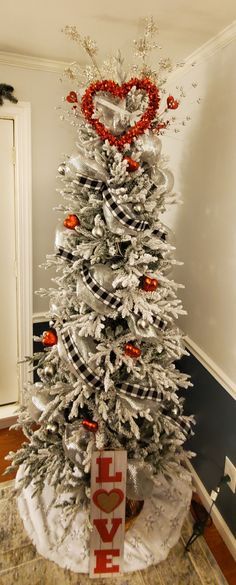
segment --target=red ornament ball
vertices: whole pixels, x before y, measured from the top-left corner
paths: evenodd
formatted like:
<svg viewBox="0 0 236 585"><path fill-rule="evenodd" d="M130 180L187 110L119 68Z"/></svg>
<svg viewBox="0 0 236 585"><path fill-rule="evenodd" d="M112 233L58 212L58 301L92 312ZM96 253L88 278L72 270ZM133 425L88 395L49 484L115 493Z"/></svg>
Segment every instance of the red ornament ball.
<svg viewBox="0 0 236 585"><path fill-rule="evenodd" d="M127 161L127 167L128 172L135 172L139 167L140 166L138 162L131 158L132 157L125 156L124 159L125 160Z"/></svg>
<svg viewBox="0 0 236 585"><path fill-rule="evenodd" d="M43 332L42 340L42 344L46 347L51 347L56 344L57 344L58 339L57 334L55 329L50 329L48 330Z"/></svg>
<svg viewBox="0 0 236 585"><path fill-rule="evenodd" d="M87 419L84 419L82 422L83 427L87 430L89 431L96 432L98 429L98 423L95 421L91 421Z"/></svg>
<svg viewBox="0 0 236 585"><path fill-rule="evenodd" d="M78 101L77 95L76 92L72 91L66 96L66 101L70 103L77 103Z"/></svg>
<svg viewBox="0 0 236 585"><path fill-rule="evenodd" d="M146 276L143 276L141 280L141 284L140 285L143 291L144 290L146 292L154 292L157 288L158 284L158 280L157 279Z"/></svg>
<svg viewBox="0 0 236 585"><path fill-rule="evenodd" d="M126 343L124 347L125 356L126 355L130 357L135 358L136 358L140 357L141 353L141 349L135 346L131 343Z"/></svg>
<svg viewBox="0 0 236 585"><path fill-rule="evenodd" d="M74 230L75 228L76 227L80 225L80 222L77 216L73 214L71 214L67 216L63 223L64 227L68 228L69 229Z"/></svg>
<svg viewBox="0 0 236 585"><path fill-rule="evenodd" d="M167 99L167 105L168 109L173 109L173 110L178 108L179 104L179 103L173 96L169 95Z"/></svg>

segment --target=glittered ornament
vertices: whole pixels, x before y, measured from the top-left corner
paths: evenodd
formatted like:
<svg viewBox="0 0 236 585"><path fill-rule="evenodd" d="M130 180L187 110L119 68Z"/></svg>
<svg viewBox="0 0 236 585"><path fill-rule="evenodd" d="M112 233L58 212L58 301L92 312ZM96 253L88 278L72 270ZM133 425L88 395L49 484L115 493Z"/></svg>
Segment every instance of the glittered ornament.
<svg viewBox="0 0 236 585"><path fill-rule="evenodd" d="M116 146L118 150L122 150L126 144L131 144L136 138L144 133L151 125L159 105L160 98L158 88L147 78L139 79L133 78L121 86L111 80L104 80L93 83L88 87L82 98L81 107L86 119L91 125L99 136L103 141L108 140L111 146ZM125 132L118 137L111 133L95 115L95 108L94 99L99 91L109 93L113 96L120 99L124 99L133 88L144 91L148 96L149 102L146 111L142 114L140 119Z"/></svg>
<svg viewBox="0 0 236 585"><path fill-rule="evenodd" d="M77 103L78 101L77 95L76 92L72 91L66 96L66 101L69 103Z"/></svg>
<svg viewBox="0 0 236 585"><path fill-rule="evenodd" d="M141 280L140 286L143 291L148 292L152 292L156 291L158 284L158 283L157 279L146 276L143 276Z"/></svg>
<svg viewBox="0 0 236 585"><path fill-rule="evenodd" d="M124 159L127 163L127 165L126 167L128 172L134 172L139 169L140 164L136 161L130 157L129 156L125 156Z"/></svg>
<svg viewBox="0 0 236 585"><path fill-rule="evenodd" d="M135 346L131 343L126 343L124 347L125 356L126 355L130 357L135 358L136 358L140 357L141 353L141 349Z"/></svg>
<svg viewBox="0 0 236 585"><path fill-rule="evenodd" d="M73 230L78 226L80 225L80 222L78 218L75 214L71 214L67 216L63 223L64 227L65 227L68 229Z"/></svg>
<svg viewBox="0 0 236 585"><path fill-rule="evenodd" d="M173 96L169 95L167 99L167 105L168 109L172 109L173 110L178 108L179 104L179 103Z"/></svg>
<svg viewBox="0 0 236 585"><path fill-rule="evenodd" d="M98 429L98 423L95 421L87 420L89 419L84 419L82 422L83 427L87 430L89 431L96 432Z"/></svg>
<svg viewBox="0 0 236 585"><path fill-rule="evenodd" d="M42 340L42 344L46 347L50 347L56 344L58 339L57 336L55 329L51 329L43 332Z"/></svg>

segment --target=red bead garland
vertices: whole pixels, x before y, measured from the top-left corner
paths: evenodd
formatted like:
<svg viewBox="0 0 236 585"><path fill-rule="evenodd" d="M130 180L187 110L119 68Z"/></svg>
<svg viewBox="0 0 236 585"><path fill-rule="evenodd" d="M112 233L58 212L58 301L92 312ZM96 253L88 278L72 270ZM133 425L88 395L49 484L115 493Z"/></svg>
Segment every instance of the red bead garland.
<svg viewBox="0 0 236 585"><path fill-rule="evenodd" d="M64 227L65 227L68 229L74 230L75 228L76 227L80 225L80 222L78 218L75 214L71 214L67 216L63 223Z"/></svg>
<svg viewBox="0 0 236 585"><path fill-rule="evenodd" d="M141 79L134 78L120 86L112 80L99 81L90 85L83 96L81 103L81 107L86 119L93 127L102 140L108 140L111 145L115 146L120 150L124 149L125 144L130 144L134 139L143 134L146 129L150 128L151 123L155 116L159 105L160 98L158 88L147 78ZM149 100L149 104L147 109L136 124L128 129L128 131L118 137L114 135L106 129L104 125L100 122L98 118L93 118L94 110L94 104L93 99L96 94L101 91L111 93L112 95L121 99L125 97L133 87L140 90L144 90L148 94Z"/></svg>
<svg viewBox="0 0 236 585"><path fill-rule="evenodd" d="M98 423L95 421L91 421L87 419L84 419L82 422L83 427L87 430L94 432L96 432L98 429Z"/></svg>
<svg viewBox="0 0 236 585"><path fill-rule="evenodd" d="M141 280L140 287L141 285L142 290L144 290L146 292L153 292L157 289L158 283L157 279L146 276L143 276Z"/></svg>
<svg viewBox="0 0 236 585"><path fill-rule="evenodd" d="M126 355L130 357L135 358L136 358L140 357L141 353L141 349L135 346L131 343L126 343L124 347L125 356Z"/></svg>
<svg viewBox="0 0 236 585"><path fill-rule="evenodd" d="M132 157L125 156L124 159L125 160L127 161L127 168L128 172L135 172L139 167L140 166L138 162L131 158Z"/></svg>
<svg viewBox="0 0 236 585"><path fill-rule="evenodd" d="M42 344L46 347L51 347L56 344L57 344L58 338L55 329L50 329L48 330L43 332L42 340Z"/></svg>
<svg viewBox="0 0 236 585"><path fill-rule="evenodd" d="M167 105L168 109L173 109L173 110L178 108L179 104L179 103L173 96L169 95L167 99Z"/></svg>

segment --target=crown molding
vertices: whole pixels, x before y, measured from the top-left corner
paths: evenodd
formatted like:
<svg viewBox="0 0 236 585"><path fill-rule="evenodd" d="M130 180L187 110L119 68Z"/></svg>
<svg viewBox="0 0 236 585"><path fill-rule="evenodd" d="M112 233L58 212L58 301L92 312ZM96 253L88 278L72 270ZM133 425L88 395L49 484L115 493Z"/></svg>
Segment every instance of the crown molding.
<svg viewBox="0 0 236 585"><path fill-rule="evenodd" d="M218 50L223 48L232 42L236 39L236 19L228 26L197 49L185 59L183 67L176 69L171 73L170 78L174 75L181 75L182 72L192 67L193 63L197 64L214 55ZM11 52L0 51L0 64L20 68L45 71L57 73L61 73L63 69L69 66L71 62L43 58Z"/></svg>
<svg viewBox="0 0 236 585"><path fill-rule="evenodd" d="M200 64L210 58L219 50L221 50L232 42L236 40L236 20L229 25L207 41L192 53L185 59L183 59L183 66L178 68L174 69L170 75L171 80L175 76L180 76L187 71L195 66Z"/></svg>
<svg viewBox="0 0 236 585"><path fill-rule="evenodd" d="M19 68L44 71L56 73L62 73L65 68L69 66L69 62L48 59L10 52L0 51L0 64L9 66Z"/></svg>

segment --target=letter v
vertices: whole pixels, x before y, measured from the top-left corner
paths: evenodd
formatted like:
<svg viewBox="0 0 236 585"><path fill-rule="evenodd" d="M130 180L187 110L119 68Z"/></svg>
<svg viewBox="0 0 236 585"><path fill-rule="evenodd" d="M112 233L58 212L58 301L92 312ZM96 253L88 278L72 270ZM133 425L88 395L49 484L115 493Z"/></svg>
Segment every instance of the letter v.
<svg viewBox="0 0 236 585"><path fill-rule="evenodd" d="M112 520L111 518L112 526L110 533L107 528L108 519L94 519L93 522L97 529L103 542L112 542L115 535L119 527L122 522L122 518L113 518Z"/></svg>

